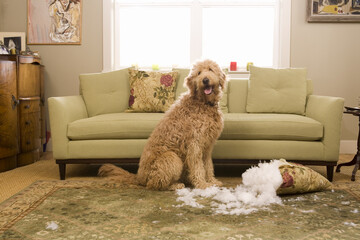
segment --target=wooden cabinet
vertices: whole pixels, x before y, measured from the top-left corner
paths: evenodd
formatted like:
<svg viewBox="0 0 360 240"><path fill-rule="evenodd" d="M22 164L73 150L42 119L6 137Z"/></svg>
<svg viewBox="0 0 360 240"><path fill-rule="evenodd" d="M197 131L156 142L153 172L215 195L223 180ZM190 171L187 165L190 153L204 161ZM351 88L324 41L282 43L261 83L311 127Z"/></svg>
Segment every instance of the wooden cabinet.
<svg viewBox="0 0 360 240"><path fill-rule="evenodd" d="M40 63L40 58L28 56L0 55L0 172L12 169L16 167L23 166L37 161L42 151L42 147L46 140L45 131L44 89L43 74L43 67Z"/></svg>

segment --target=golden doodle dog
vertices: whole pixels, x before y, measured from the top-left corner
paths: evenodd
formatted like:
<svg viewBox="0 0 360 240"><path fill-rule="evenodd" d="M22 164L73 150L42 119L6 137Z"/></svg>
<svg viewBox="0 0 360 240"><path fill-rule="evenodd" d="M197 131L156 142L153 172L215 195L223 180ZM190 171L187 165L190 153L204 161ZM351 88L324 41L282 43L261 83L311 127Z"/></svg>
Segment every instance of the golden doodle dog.
<svg viewBox="0 0 360 240"><path fill-rule="evenodd" d="M213 164L211 156L214 145L223 130L223 117L220 107L220 100L226 84L226 76L217 63L211 60L203 60L194 64L189 75L185 79L185 85L188 89L169 109L153 131L148 140L140 159L138 171L136 175L128 172L111 164L105 164L99 170L99 176L105 177L109 177L109 180L145 186L149 189L160 190L172 190L184 188L185 184L189 184L196 188L206 188L215 185L220 187L222 183L215 178Z"/></svg>

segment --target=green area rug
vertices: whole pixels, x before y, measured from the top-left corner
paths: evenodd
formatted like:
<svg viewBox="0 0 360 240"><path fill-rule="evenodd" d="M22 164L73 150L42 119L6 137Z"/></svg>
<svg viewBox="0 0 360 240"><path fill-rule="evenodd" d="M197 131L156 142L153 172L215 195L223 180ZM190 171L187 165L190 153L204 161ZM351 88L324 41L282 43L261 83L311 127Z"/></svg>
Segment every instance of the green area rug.
<svg viewBox="0 0 360 240"><path fill-rule="evenodd" d="M334 190L300 195L282 196L283 205L272 205L266 209L247 215L216 215L212 213L210 200L206 203L207 199L199 200L205 207L200 209L187 206L179 207L180 202L176 201L177 195L173 192L163 192L151 191L139 188L106 183L100 181L39 181L33 184L15 196L0 204L0 239L19 239L23 240L30 239L64 240L79 239L173 239L225 239L230 240L243 239L257 240L264 239L360 239L360 186L351 182L334 185Z"/></svg>

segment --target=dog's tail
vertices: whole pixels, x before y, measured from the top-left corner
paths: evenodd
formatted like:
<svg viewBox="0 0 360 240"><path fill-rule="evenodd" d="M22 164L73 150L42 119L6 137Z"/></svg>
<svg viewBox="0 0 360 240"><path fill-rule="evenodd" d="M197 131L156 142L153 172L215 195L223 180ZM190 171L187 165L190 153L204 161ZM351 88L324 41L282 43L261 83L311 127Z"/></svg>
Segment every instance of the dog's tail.
<svg viewBox="0 0 360 240"><path fill-rule="evenodd" d="M109 180L127 184L139 185L138 181L137 180L136 174L131 173L123 169L112 164L104 164L99 168L98 175L101 177L107 177Z"/></svg>

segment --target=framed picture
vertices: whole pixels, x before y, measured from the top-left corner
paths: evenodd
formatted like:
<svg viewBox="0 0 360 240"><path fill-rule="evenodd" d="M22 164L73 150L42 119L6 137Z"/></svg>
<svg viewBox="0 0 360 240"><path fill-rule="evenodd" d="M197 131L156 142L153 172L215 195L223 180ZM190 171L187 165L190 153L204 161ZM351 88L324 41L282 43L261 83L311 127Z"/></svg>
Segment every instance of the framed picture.
<svg viewBox="0 0 360 240"><path fill-rule="evenodd" d="M25 33L23 32L0 32L0 41L5 45L8 50L15 49L17 53L20 53L20 51L25 51L26 47Z"/></svg>
<svg viewBox="0 0 360 240"><path fill-rule="evenodd" d="M27 8L28 12L27 35L27 44L81 44L82 12L82 0L28 0Z"/></svg>
<svg viewBox="0 0 360 240"><path fill-rule="evenodd" d="M308 22L360 22L360 0L308 0L308 19L307 17Z"/></svg>

